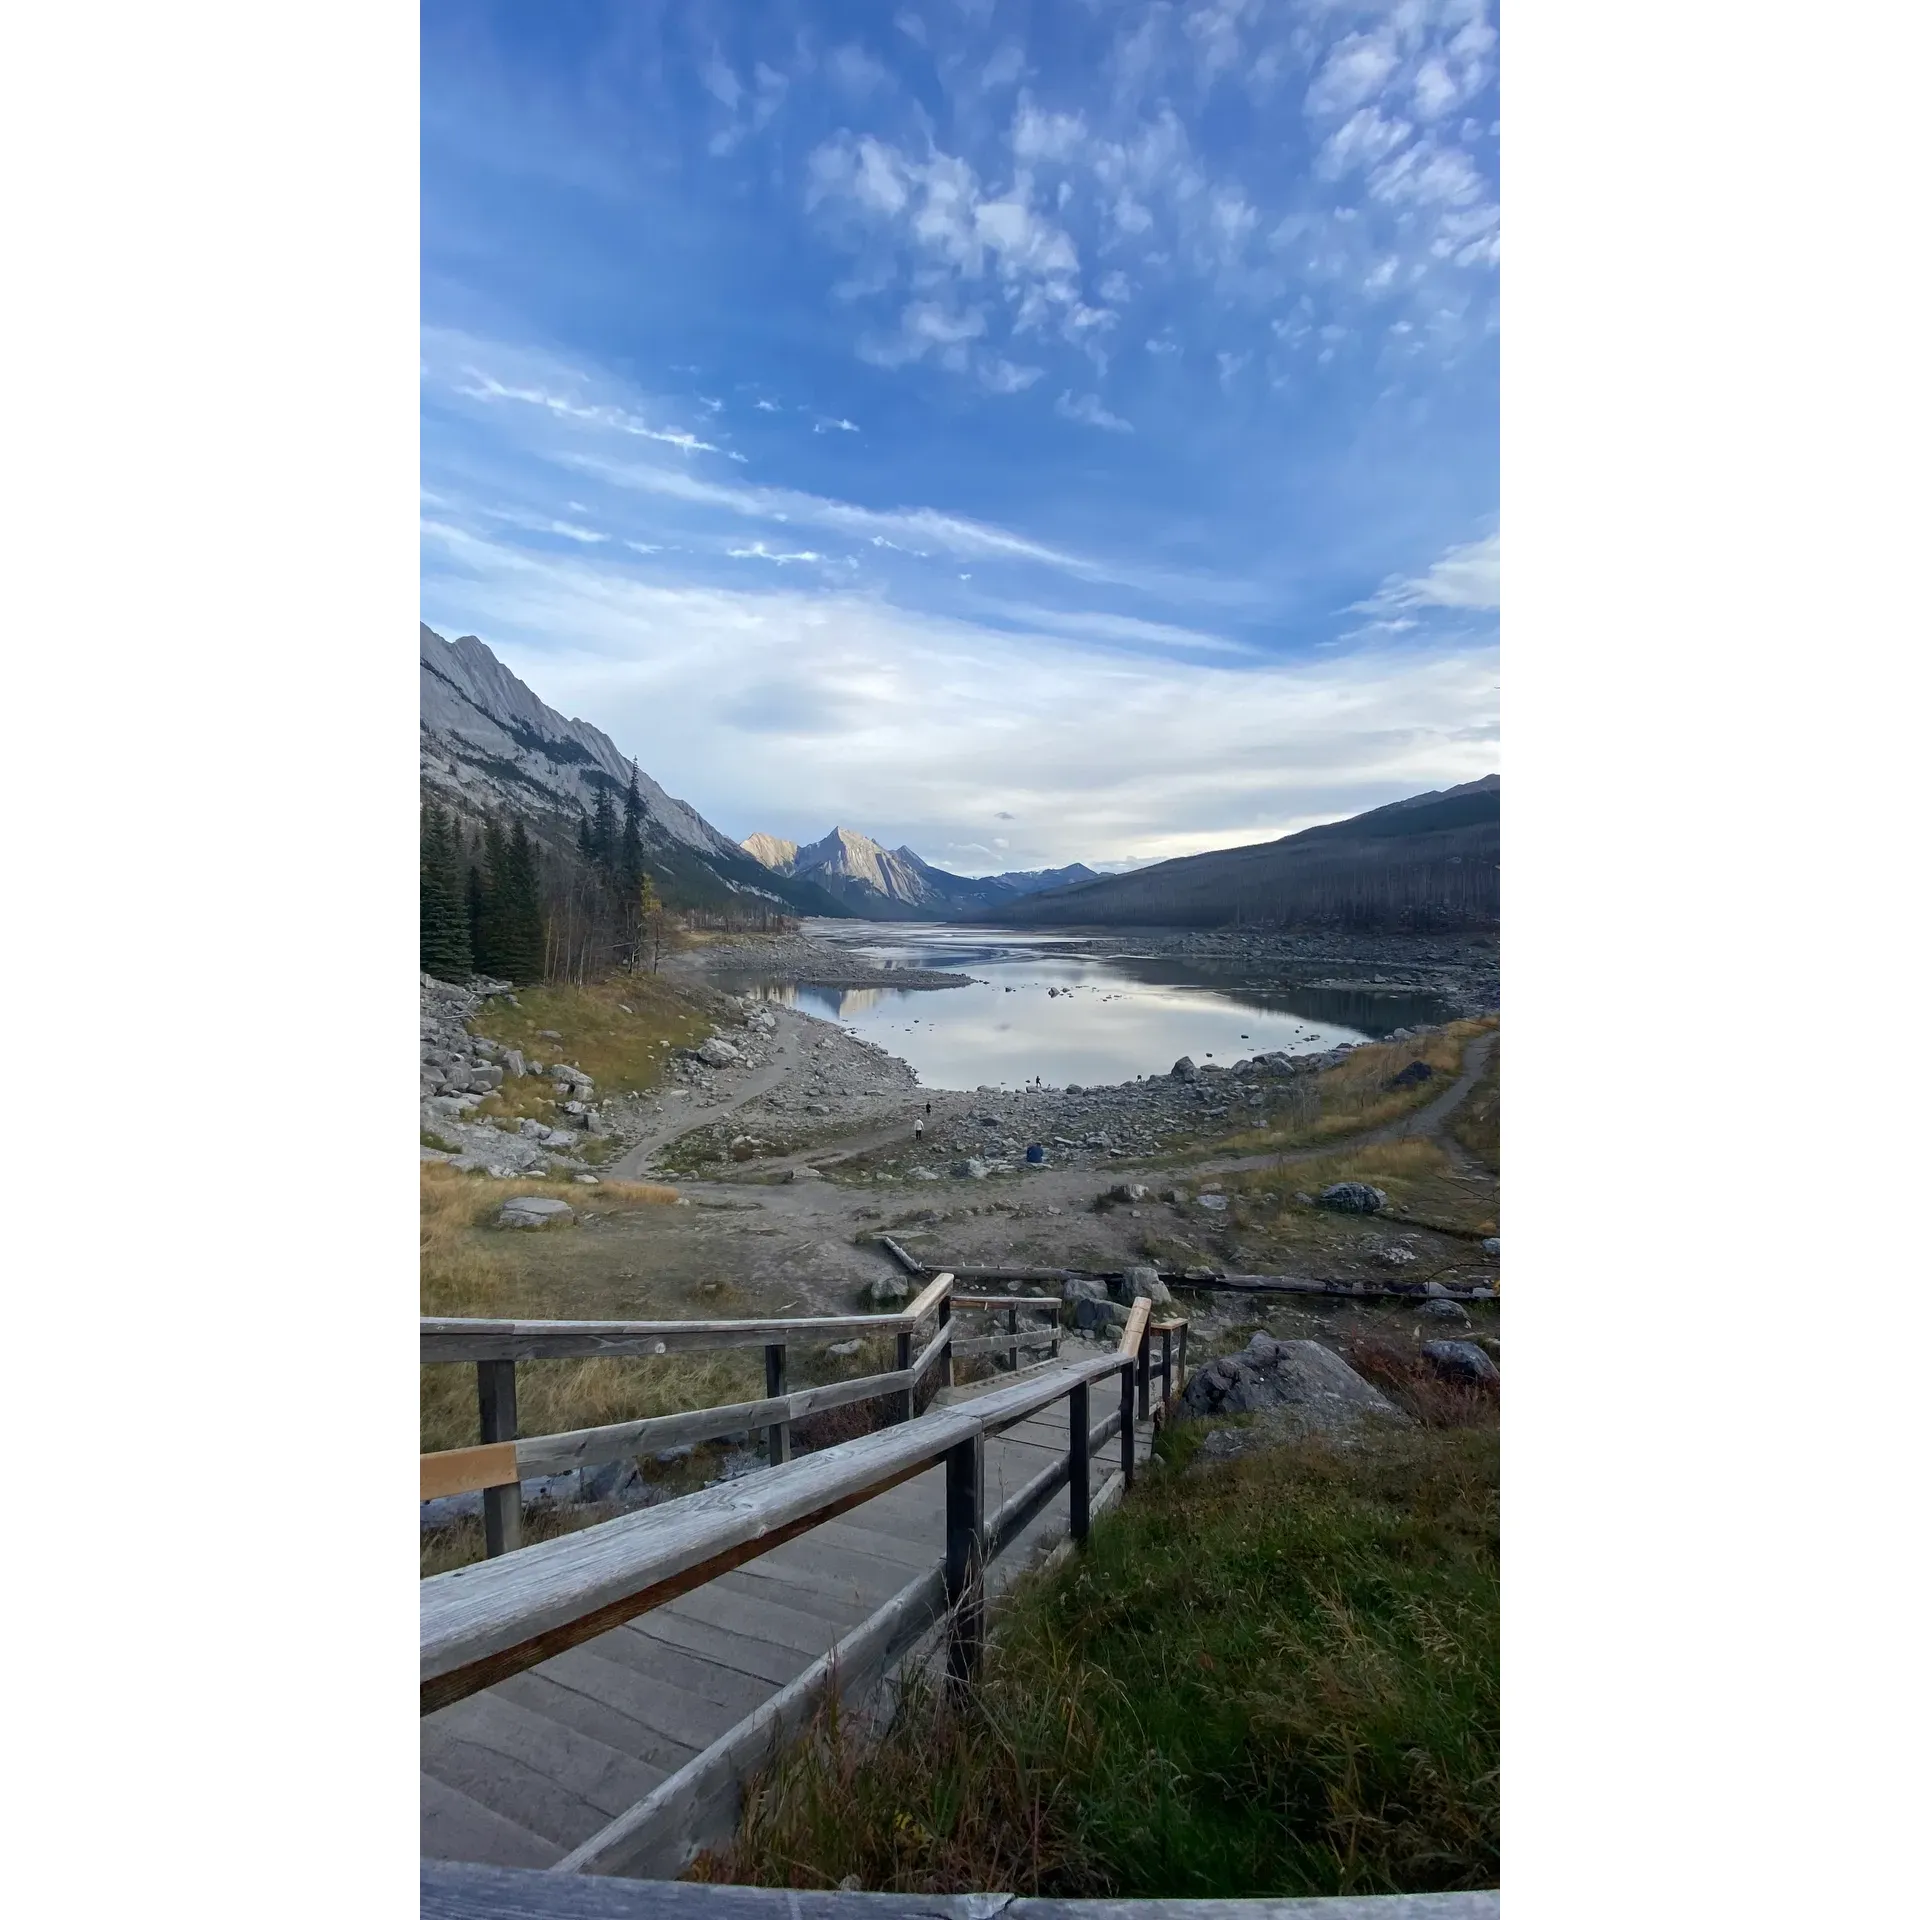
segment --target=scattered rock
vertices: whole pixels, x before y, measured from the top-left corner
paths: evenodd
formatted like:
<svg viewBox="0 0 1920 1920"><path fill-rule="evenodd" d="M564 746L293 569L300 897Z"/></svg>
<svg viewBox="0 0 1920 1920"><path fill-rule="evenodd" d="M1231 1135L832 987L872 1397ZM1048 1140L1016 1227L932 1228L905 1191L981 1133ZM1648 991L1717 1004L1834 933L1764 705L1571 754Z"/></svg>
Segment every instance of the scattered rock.
<svg viewBox="0 0 1920 1920"><path fill-rule="evenodd" d="M1368 1257L1374 1264L1391 1268L1402 1268L1416 1263L1419 1255L1412 1249L1397 1245L1388 1245L1373 1249Z"/></svg>
<svg viewBox="0 0 1920 1920"><path fill-rule="evenodd" d="M1483 1252L1497 1259L1500 1253L1500 1241L1498 1237L1491 1237L1483 1240L1481 1244Z"/></svg>
<svg viewBox="0 0 1920 1920"><path fill-rule="evenodd" d="M712 1036L702 1042L695 1055L705 1065L716 1068L736 1065L742 1057L738 1048L717 1036Z"/></svg>
<svg viewBox="0 0 1920 1920"><path fill-rule="evenodd" d="M1444 1379L1463 1385L1493 1384L1499 1381L1499 1371L1494 1361L1480 1345L1469 1341L1441 1340L1424 1343L1420 1355Z"/></svg>
<svg viewBox="0 0 1920 1920"><path fill-rule="evenodd" d="M972 1158L956 1163L953 1169L954 1176L959 1178L982 1179L988 1177L989 1169L985 1161L977 1158Z"/></svg>
<svg viewBox="0 0 1920 1920"><path fill-rule="evenodd" d="M856 1357L861 1349L861 1343L855 1339L828 1345L825 1350L828 1356L840 1359Z"/></svg>
<svg viewBox="0 0 1920 1920"><path fill-rule="evenodd" d="M1229 1209L1229 1199L1224 1193L1202 1193L1197 1196L1198 1203L1201 1207L1210 1211L1223 1213Z"/></svg>
<svg viewBox="0 0 1920 1920"><path fill-rule="evenodd" d="M783 1183L790 1184L812 1182L823 1182L826 1176L817 1169L809 1166L802 1166L787 1170L783 1178Z"/></svg>
<svg viewBox="0 0 1920 1920"><path fill-rule="evenodd" d="M1422 1083L1433 1077L1433 1069L1427 1062L1416 1060L1410 1063L1391 1079L1389 1084L1393 1086L1408 1086Z"/></svg>
<svg viewBox="0 0 1920 1920"><path fill-rule="evenodd" d="M600 1184L599 1177L590 1173L578 1172L573 1175L574 1184L595 1185Z"/></svg>
<svg viewBox="0 0 1920 1920"><path fill-rule="evenodd" d="M1465 1308L1459 1302L1446 1298L1430 1298L1417 1310L1420 1316L1437 1321L1465 1324L1469 1317Z"/></svg>
<svg viewBox="0 0 1920 1920"><path fill-rule="evenodd" d="M1148 1190L1145 1185L1131 1182L1117 1184L1109 1190L1108 1198L1119 1203L1138 1203L1148 1198Z"/></svg>
<svg viewBox="0 0 1920 1920"><path fill-rule="evenodd" d="M1174 1064L1171 1070L1172 1078L1183 1081L1194 1081L1198 1076L1198 1070L1191 1056L1181 1056Z"/></svg>
<svg viewBox="0 0 1920 1920"><path fill-rule="evenodd" d="M525 1059L518 1049L507 1049L503 1057L508 1071L515 1077L525 1077L527 1070Z"/></svg>
<svg viewBox="0 0 1920 1920"><path fill-rule="evenodd" d="M574 1219L574 1209L563 1200L541 1196L517 1196L503 1204L497 1222L504 1227L539 1227Z"/></svg>
<svg viewBox="0 0 1920 1920"><path fill-rule="evenodd" d="M1172 1296L1165 1282L1160 1278L1156 1269L1150 1266L1135 1266L1127 1269L1121 1283L1122 1298L1129 1303L1144 1297L1157 1304L1172 1305Z"/></svg>
<svg viewBox="0 0 1920 1920"><path fill-rule="evenodd" d="M1387 1203L1387 1195L1377 1187L1357 1182L1341 1182L1330 1186L1318 1195L1316 1204L1325 1209L1358 1214L1378 1213Z"/></svg>
<svg viewBox="0 0 1920 1920"><path fill-rule="evenodd" d="M897 1273L886 1273L875 1278L866 1289L868 1301L874 1308L885 1309L907 1301L912 1297L913 1289L905 1276Z"/></svg>

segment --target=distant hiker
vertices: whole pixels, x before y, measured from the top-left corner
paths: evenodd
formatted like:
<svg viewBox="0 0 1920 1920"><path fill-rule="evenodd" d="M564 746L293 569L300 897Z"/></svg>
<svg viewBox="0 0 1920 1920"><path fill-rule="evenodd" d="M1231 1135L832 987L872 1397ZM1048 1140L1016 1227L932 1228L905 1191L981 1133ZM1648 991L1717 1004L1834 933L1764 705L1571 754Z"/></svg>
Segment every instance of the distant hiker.
<svg viewBox="0 0 1920 1920"><path fill-rule="evenodd" d="M931 1113L931 1103L929 1099L925 1106L925 1114L930 1117Z"/></svg>
<svg viewBox="0 0 1920 1920"><path fill-rule="evenodd" d="M924 1132L924 1120L916 1119L914 1130L914 1137L917 1143L922 1139Z"/></svg>

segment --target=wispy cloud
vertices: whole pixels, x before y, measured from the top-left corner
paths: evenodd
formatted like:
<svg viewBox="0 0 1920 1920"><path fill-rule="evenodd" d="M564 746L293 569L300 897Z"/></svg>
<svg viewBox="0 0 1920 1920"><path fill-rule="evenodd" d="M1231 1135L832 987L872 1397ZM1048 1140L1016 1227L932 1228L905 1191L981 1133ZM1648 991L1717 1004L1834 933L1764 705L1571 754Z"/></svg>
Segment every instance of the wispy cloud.
<svg viewBox="0 0 1920 1920"><path fill-rule="evenodd" d="M1411 609L1434 608L1480 611L1499 609L1500 541L1497 532L1481 540L1452 547L1422 575L1412 579L1393 577L1353 610L1374 613L1389 613Z"/></svg>
<svg viewBox="0 0 1920 1920"><path fill-rule="evenodd" d="M1056 399L1055 410L1061 417L1083 424L1118 433L1131 433L1133 429L1130 422L1112 412L1092 393L1076 394L1068 390Z"/></svg>
<svg viewBox="0 0 1920 1920"><path fill-rule="evenodd" d="M763 541L756 540L746 547L726 549L729 559L758 559L782 566L793 563L819 564L824 556L811 550L800 550L781 552L770 550Z"/></svg>

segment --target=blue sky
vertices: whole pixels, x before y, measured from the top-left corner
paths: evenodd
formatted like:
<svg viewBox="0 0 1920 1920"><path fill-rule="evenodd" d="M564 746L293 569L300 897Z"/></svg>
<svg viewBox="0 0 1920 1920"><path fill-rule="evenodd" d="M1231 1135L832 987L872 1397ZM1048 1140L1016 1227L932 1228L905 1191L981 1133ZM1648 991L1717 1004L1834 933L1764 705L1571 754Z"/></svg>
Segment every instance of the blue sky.
<svg viewBox="0 0 1920 1920"><path fill-rule="evenodd" d="M595 723L725 831L811 838L845 823L969 873L1068 861L1122 864L1255 840L1497 769L1498 104L1494 13L1478 0L1010 4L492 5L430 0L422 12L422 617L445 633L477 632L548 701Z"/></svg>

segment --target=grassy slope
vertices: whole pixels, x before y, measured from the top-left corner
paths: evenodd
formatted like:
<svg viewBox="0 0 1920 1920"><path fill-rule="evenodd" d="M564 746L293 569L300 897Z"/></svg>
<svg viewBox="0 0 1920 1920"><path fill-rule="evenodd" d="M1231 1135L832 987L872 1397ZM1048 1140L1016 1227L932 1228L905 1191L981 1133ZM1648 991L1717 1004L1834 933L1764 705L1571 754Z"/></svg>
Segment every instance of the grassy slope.
<svg viewBox="0 0 1920 1920"><path fill-rule="evenodd" d="M1471 1888L1497 1884L1497 1433L1473 1426L1389 1435L1363 1453L1302 1445L1232 1461L1161 1470L1097 1528L1087 1553L1050 1578L1023 1583L1000 1620L977 1713L958 1714L929 1685L912 1689L891 1729L877 1739L830 1713L753 1788L735 1848L696 1867L701 1876L773 1885L829 1886L854 1873L867 1890L1003 1890L1067 1897L1275 1896ZM1191 1454L1191 1430L1175 1430L1176 1450Z"/></svg>
<svg viewBox="0 0 1920 1920"><path fill-rule="evenodd" d="M1449 1121L1449 1129L1456 1140L1494 1173L1499 1170L1500 1050L1497 1038L1490 1052L1484 1075Z"/></svg>

